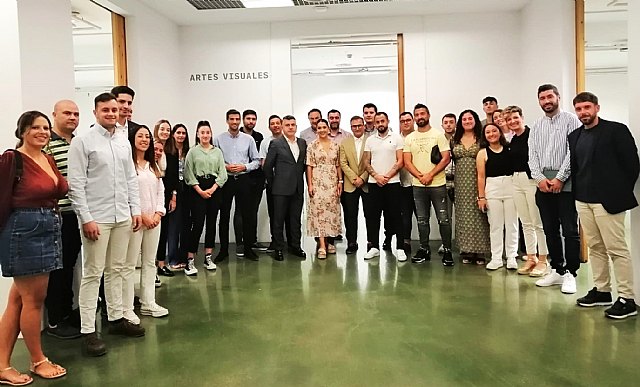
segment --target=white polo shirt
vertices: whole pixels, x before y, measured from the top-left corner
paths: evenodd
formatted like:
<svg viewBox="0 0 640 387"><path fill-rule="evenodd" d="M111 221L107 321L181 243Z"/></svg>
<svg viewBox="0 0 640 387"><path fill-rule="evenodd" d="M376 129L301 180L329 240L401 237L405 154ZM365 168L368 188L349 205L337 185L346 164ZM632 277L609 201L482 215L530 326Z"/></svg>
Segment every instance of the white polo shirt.
<svg viewBox="0 0 640 387"><path fill-rule="evenodd" d="M385 137L381 137L377 131L375 135L370 135L365 143L364 151L371 153L371 164L376 173L380 174L384 174L390 170L396 162L396 150L403 150L404 144L403 140L399 135L388 131ZM389 181L388 183L400 183L400 178L399 173L396 173ZM376 182L375 178L369 175L369 183L375 184Z"/></svg>

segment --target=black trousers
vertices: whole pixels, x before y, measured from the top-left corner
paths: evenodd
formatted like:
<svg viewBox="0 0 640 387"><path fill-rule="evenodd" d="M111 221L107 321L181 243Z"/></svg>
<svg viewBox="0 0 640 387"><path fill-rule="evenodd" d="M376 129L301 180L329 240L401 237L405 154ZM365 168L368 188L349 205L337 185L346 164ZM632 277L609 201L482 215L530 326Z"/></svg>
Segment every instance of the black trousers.
<svg viewBox="0 0 640 387"><path fill-rule="evenodd" d="M257 214L254 202L255 194L251 190L252 181L248 173L234 176L229 175L228 179L222 188L221 193L221 201L219 227L221 248L222 251L228 251L229 239L230 214L232 204L235 198L236 211L240 210L240 214L242 217L242 242L245 248L250 248L256 241L256 236Z"/></svg>
<svg viewBox="0 0 640 387"><path fill-rule="evenodd" d="M304 200L302 192L291 195L273 195L274 213L274 219L272 233L275 250L283 250L285 245L284 238L284 234L283 229L288 221L287 229L288 229L287 243L291 247L298 250L301 246L301 216Z"/></svg>
<svg viewBox="0 0 640 387"><path fill-rule="evenodd" d="M274 198L270 187L266 185L266 196L269 219L271 242L275 245L274 233L275 229L275 209ZM285 214L285 221L284 226L286 238L288 245L291 246L291 239L292 241L291 232L291 227L288 214Z"/></svg>
<svg viewBox="0 0 640 387"><path fill-rule="evenodd" d="M207 199L202 198L195 190L191 189L191 198L190 202L191 208L191 230L189 242L188 252L197 253L199 245L200 238L206 221L205 244L205 248L215 248L216 224L221 201L221 193L219 188L215 191L211 198Z"/></svg>
<svg viewBox="0 0 640 387"><path fill-rule="evenodd" d="M536 203L539 209L548 247L551 267L556 270L558 274L562 275L568 272L576 276L580 265L580 241L578 227L577 213L572 193L568 192L554 193L545 193L538 191L536 193ZM561 227L564 240L564 254L563 251L563 243L560 232Z"/></svg>
<svg viewBox="0 0 640 387"><path fill-rule="evenodd" d="M376 184L369 184L369 195L368 199L370 216L366 219L368 241L373 248L379 248L380 219L383 212L385 218L394 229L396 236L396 247L402 249L404 246L404 239L401 214L401 207L399 198L401 197L401 187L400 183L392 183L381 187Z"/></svg>
<svg viewBox="0 0 640 387"><path fill-rule="evenodd" d="M49 275L48 289L45 304L47 309L49 324L56 325L70 315L72 310L74 297L73 288L74 269L81 249L81 236L77 217L75 213L71 212L64 212L62 216L61 235L62 233L62 252L63 268L53 271Z"/></svg>
<svg viewBox="0 0 640 387"><path fill-rule="evenodd" d="M358 224L359 208L360 200L362 200L363 208L365 219L369 217L369 210L367 201L368 199L368 193L363 191L362 188L357 188L352 192L343 192L341 200L343 204L345 226L348 245L353 245L357 244Z"/></svg>
<svg viewBox="0 0 640 387"><path fill-rule="evenodd" d="M407 187L401 187L401 193L402 191L400 207L401 210L402 228L403 235L405 240L411 240L412 230L413 218L416 214L416 207L413 194L413 186Z"/></svg>

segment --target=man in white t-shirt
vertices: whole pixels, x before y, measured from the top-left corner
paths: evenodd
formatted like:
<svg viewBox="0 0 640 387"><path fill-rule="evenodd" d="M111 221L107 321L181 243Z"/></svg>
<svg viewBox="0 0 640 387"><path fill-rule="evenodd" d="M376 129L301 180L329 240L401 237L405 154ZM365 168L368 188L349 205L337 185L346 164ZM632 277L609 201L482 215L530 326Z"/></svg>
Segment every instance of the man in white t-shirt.
<svg viewBox="0 0 640 387"><path fill-rule="evenodd" d="M452 229L447 204L446 178L444 170L450 161L450 147L443 131L433 127L429 124L430 114L428 108L422 104L417 104L414 109L414 118L418 129L405 138L404 147L404 159L405 167L413 176L413 191L416 208L420 241L420 248L412 259L413 263L420 263L430 260L429 236L430 232L429 228L431 205L433 205L438 221L444 249L442 262L446 266L454 266L451 250ZM440 160L434 164L433 155L435 146L439 147Z"/></svg>
<svg viewBox="0 0 640 387"><path fill-rule="evenodd" d="M370 216L366 219L367 231L367 237L370 245L364 259L371 259L380 255L379 246L380 223L381 215L384 211L385 218L389 217L396 233L397 259L401 262L407 259L404 249L404 242L402 228L400 201L398 199L401 195L401 189L399 172L403 166L403 141L400 136L389 132L389 125L388 114L379 111L375 116L375 121L377 133L369 137L365 144L364 160L369 177L369 196Z"/></svg>

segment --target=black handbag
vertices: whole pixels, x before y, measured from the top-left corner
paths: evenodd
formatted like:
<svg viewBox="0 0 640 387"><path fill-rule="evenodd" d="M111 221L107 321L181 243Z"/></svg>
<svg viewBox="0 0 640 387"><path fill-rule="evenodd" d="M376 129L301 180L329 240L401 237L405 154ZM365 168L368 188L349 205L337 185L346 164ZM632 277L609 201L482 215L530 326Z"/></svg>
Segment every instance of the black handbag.
<svg viewBox="0 0 640 387"><path fill-rule="evenodd" d="M433 147L431 151L431 156L430 156L432 164L437 165L442 161L442 155L441 153L438 145L433 146Z"/></svg>

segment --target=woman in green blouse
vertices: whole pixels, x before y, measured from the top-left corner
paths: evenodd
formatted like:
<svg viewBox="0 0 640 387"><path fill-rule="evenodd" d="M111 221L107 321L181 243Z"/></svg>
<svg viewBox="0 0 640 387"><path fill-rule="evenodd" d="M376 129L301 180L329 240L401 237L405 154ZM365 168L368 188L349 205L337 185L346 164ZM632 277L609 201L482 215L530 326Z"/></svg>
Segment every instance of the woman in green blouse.
<svg viewBox="0 0 640 387"><path fill-rule="evenodd" d="M204 267L208 270L215 270L216 266L212 259L213 250L215 245L216 222L220 204L220 195L219 190L227 180L227 174L221 150L212 144L212 131L208 121L200 121L197 126L196 139L196 146L190 149L186 157L184 175L186 184L191 187L191 230L189 243L187 248L188 254L188 260L185 274L189 276L196 275L198 271L195 266L194 259L197 252L206 217L205 253Z"/></svg>

